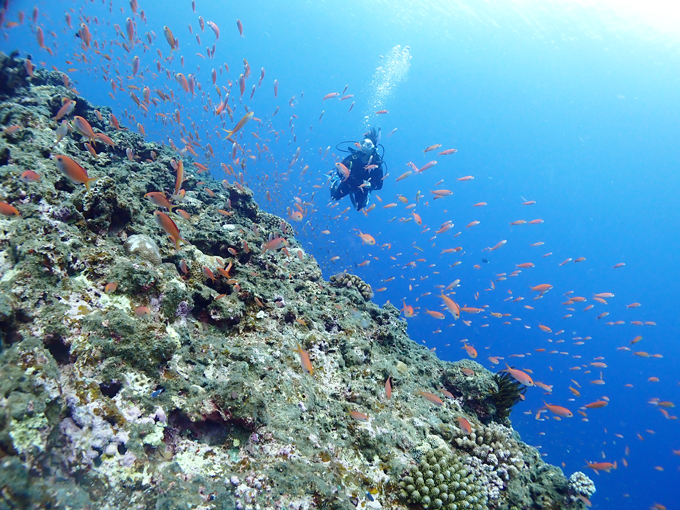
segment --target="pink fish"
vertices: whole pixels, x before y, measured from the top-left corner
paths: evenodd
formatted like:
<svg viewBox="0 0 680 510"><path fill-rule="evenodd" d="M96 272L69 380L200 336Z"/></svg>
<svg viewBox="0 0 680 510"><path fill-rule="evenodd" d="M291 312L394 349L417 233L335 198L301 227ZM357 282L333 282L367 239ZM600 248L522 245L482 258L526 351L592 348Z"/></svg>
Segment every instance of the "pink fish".
<svg viewBox="0 0 680 510"><path fill-rule="evenodd" d="M210 28L212 29L216 36L216 40L220 39L219 38L220 32L218 27L214 22L210 21L207 22L207 23Z"/></svg>
<svg viewBox="0 0 680 510"><path fill-rule="evenodd" d="M418 168L418 173L424 172L426 170L430 168L431 168L437 164L437 161L431 161L429 162L419 169Z"/></svg>
<svg viewBox="0 0 680 510"><path fill-rule="evenodd" d="M262 245L262 251L275 251L286 246L287 242L284 238L280 237L274 237L274 238L266 242Z"/></svg>

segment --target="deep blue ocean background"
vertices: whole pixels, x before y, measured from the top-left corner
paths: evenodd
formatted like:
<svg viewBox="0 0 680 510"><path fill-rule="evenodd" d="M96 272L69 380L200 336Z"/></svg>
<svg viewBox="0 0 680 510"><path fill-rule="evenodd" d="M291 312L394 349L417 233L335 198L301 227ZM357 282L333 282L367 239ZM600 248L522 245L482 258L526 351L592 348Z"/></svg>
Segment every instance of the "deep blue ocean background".
<svg viewBox="0 0 680 510"><path fill-rule="evenodd" d="M155 43L125 51L113 27L133 15L128 2L10 2L5 21L17 21L18 11L26 13L22 25L3 29L2 47L67 72L77 91L94 104L111 106L123 125L133 128L141 121L150 140L181 145L179 131L155 121L155 112L169 116L178 108L187 127L193 121L203 144L211 142L216 158L198 157L221 180L220 162L231 164L231 144L222 142L215 132L233 126L249 106L264 123L247 125L240 143L256 154L255 130L272 152L248 163L244 176L262 208L284 216L296 197L312 203L302 222L293 224L305 249L319 261L327 278L344 269L359 275L378 290L374 302L421 307L408 321L411 338L435 349L443 360L467 358L461 342L464 338L479 351L477 361L492 370L500 370L486 359L498 355L513 366L532 370L533 379L555 386L550 396L534 386L512 414L513 425L527 443L539 446L547 461L563 468L567 476L582 469L596 481L593 509L642 509L657 503L680 510L678 494L680 437L678 420L666 419L648 400L678 401L680 242L680 12L671 2L543 1L291 1L211 2L198 0L194 14L190 2L138 1L147 21L135 17L137 35L155 32ZM347 198L331 210L326 174L333 169L338 141L358 140L368 124L381 126L389 174L368 216L351 210L334 220L350 204ZM456 302L522 318L507 325L485 313L437 321L424 310L441 310L438 285L447 285L460 278ZM124 90L109 96L117 69L122 83L174 92L177 102L150 106L146 118ZM212 112L218 101L209 72L227 63L231 72L218 73L217 85L232 86L234 122L219 120ZM84 18L111 63L88 49L88 64L72 58L82 51L75 31ZM533 417L544 401L572 409L573 419L536 421ZM195 74L203 92L191 99L164 69ZM156 73L157 49L169 56L162 26L170 26L181 45L172 62L162 60L163 72ZM207 25L202 33L197 23L199 15L221 27L214 58L200 58L216 39ZM618 461L618 470L596 476L583 461ZM32 16L34 5L52 55L38 48ZM410 161L419 167L436 158L437 166L396 183ZM644 336L632 349L662 355L662 359L640 357L618 349L638 335ZM241 105L237 81L246 57L252 70ZM606 395L611 405L588 411L586 422L576 409ZM415 202L424 226L417 226L397 195ZM555 287L540 300L532 301L529 287L546 282ZM503 282L496 279L526 261L537 265ZM431 192L440 180L454 195L433 202ZM589 299L566 311L564 292ZM362 246L356 230L374 235L377 246ZM599 292L615 293L606 306L591 300ZM456 227L432 240L435 231L449 219ZM321 100L327 94L344 90L354 98ZM140 56L142 73L132 78L132 56ZM248 99L262 67L267 71L261 87ZM510 226L511 221L543 219L543 224ZM604 357L605 369L587 367L596 357ZM508 243L493 252L482 251L503 239ZM410 59L391 59L409 46ZM439 150L457 148L457 154L437 157ZM569 391L575 380L581 387L578 399ZM583 262L558 265L568 258L587 257ZM657 326L630 325L630 321L654 321ZM460 246L464 251L440 255L441 250ZM298 146L301 160L287 170ZM235 20L241 19L245 36L240 38ZM66 27L65 12L71 12L73 29ZM432 144L443 144L437 152L423 153ZM602 371L606 385L592 385ZM203 38L200 46L186 25ZM273 96L273 79L278 80L278 98ZM548 325L554 333L542 332L537 325ZM522 302L505 301L509 296L526 298ZM573 338L591 336L580 346Z"/></svg>

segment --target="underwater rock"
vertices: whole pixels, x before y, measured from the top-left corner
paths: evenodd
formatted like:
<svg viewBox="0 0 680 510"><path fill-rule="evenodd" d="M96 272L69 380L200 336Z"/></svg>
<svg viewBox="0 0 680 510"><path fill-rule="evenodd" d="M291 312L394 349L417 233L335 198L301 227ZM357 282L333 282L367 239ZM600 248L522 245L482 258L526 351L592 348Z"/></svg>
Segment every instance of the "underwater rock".
<svg viewBox="0 0 680 510"><path fill-rule="evenodd" d="M166 211L188 243L175 247L153 215L161 210L143 196L150 192L172 192L176 183L172 163L183 157L168 146L148 142L130 130L118 131L108 121L108 109L95 107L62 85L61 75L37 68L29 81L22 60L0 55L0 128L20 124L21 130L0 137L0 199L19 209L21 217L0 217L0 477L5 505L11 508L364 508L446 508L445 497L484 508L581 509L586 489L569 483L560 470L544 463L536 449L523 444L507 419L498 420L492 396L500 390L493 374L471 360L448 364L410 338L395 306L372 304L370 286L354 275L340 274L325 282L318 264L303 252L288 222L259 209L250 190L195 174L186 160L183 208L189 218ZM98 156L86 152L77 133L71 131L55 146L56 113L64 96L77 100L77 113L116 143L99 147ZM72 158L99 180L87 188L68 179L53 162L55 153ZM473 489L470 495L450 490L459 471ZM424 464L428 492L412 496ZM41 180L27 183L17 179L26 168L41 174ZM265 243L279 236L286 239L286 250L267 249ZM443 470L456 469L432 486L436 469ZM464 418L472 429L468 436L461 427ZM219 212L230 204L229 216Z"/></svg>

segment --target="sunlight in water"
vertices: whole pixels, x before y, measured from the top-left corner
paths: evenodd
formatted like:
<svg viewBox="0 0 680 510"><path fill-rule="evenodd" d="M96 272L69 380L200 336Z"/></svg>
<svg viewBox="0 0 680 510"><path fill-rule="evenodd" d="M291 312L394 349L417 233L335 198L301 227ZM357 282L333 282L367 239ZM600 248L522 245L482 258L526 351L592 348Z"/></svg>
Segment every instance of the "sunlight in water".
<svg viewBox="0 0 680 510"><path fill-rule="evenodd" d="M651 29L668 34L675 34L680 35L680 5L677 1L665 0L571 0L559 2L566 6L570 4L576 4L599 11L605 23L622 24L617 28L624 28L624 26L631 28Z"/></svg>

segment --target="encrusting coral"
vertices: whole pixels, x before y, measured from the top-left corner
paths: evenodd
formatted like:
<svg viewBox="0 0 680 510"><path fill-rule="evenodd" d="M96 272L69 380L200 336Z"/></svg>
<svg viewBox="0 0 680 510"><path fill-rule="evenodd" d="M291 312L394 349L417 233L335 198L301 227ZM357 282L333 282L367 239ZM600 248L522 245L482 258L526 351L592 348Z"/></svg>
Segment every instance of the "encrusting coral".
<svg viewBox="0 0 680 510"><path fill-rule="evenodd" d="M37 68L29 79L23 61L1 55L0 64L0 127L20 126L0 136L0 198L21 213L0 219L0 487L7 508L333 508L408 508L401 491L418 486L419 504L433 508L447 497L470 507L553 509L583 507L582 501L571 497L562 471L545 464L536 450L522 443L512 429L486 425L493 415L492 389L498 387L491 372L472 362L446 363L408 337L396 307L371 303L370 286L347 274L325 282L320 266L302 250L289 223L258 208L248 188L193 173L190 161L170 147L148 142L132 131L114 129L107 108L97 108L64 86L60 74ZM71 115L81 116L115 145L97 144L97 156L85 150L77 132L69 132L55 145L56 115L65 97L78 101ZM185 161L183 215L165 211L188 244L174 245L172 224L157 222L159 206L144 197L148 193L173 191L179 160ZM97 180L87 188L61 172L53 155L69 156ZM460 436L455 419L465 417L472 425L475 439ZM435 451L417 458L416 447L428 438L437 438ZM17 178L28 168L42 177L29 183ZM412 481L399 487L404 471L413 469ZM445 399L439 404L422 397L433 392ZM495 473L504 485L493 493ZM511 468L524 466L516 478ZM383 389L389 378L391 395Z"/></svg>

